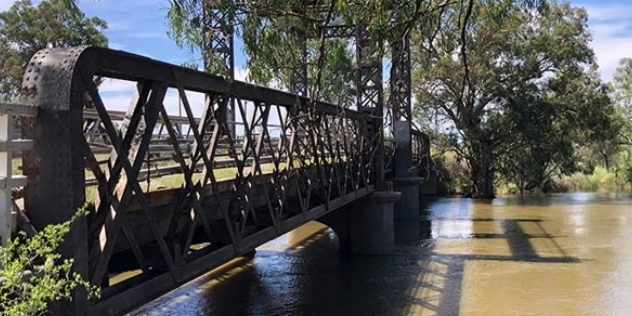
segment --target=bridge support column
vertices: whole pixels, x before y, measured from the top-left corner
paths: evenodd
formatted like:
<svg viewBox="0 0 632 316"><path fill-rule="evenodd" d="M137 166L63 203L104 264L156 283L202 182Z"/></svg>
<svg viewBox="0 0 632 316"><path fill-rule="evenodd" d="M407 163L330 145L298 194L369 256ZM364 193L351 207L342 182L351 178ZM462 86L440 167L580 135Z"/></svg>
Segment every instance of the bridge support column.
<svg viewBox="0 0 632 316"><path fill-rule="evenodd" d="M396 244L413 244L418 241L422 233L420 225L422 219L421 214L420 185L423 179L419 177L403 177L392 179L394 186L394 190L401 192L401 199L394 204L394 218L395 240Z"/></svg>
<svg viewBox="0 0 632 316"><path fill-rule="evenodd" d="M423 179L419 177L403 177L392 179L394 186L394 190L401 192L401 198L394 206L394 218L396 221L405 220L420 220L420 184L422 183Z"/></svg>
<svg viewBox="0 0 632 316"><path fill-rule="evenodd" d="M437 177L435 173L431 171L426 180L420 187L420 195L423 197L432 197L437 196Z"/></svg>
<svg viewBox="0 0 632 316"><path fill-rule="evenodd" d="M356 254L379 254L386 253L391 250L395 243L394 210L394 204L401 198L401 193L392 191L379 191L353 204L351 211L351 251Z"/></svg>
<svg viewBox="0 0 632 316"><path fill-rule="evenodd" d="M86 102L85 91L80 88L79 75L73 75L74 68L68 65L74 65L83 48L60 51L40 51L32 57L22 84L24 102L38 107L38 117L22 120L22 133L25 138L34 140L34 150L23 153L24 174L28 176L28 183L24 191L25 208L28 212L29 219L37 230L43 230L46 225L67 222L82 207L85 201L84 137L82 132L83 122L83 108ZM58 250L64 258L74 258L74 271L78 273L85 279L89 279L88 264L88 232L86 216L81 216L71 225L71 230ZM63 301L53 304L54 315L83 315L89 305L85 289L75 289L72 302Z"/></svg>

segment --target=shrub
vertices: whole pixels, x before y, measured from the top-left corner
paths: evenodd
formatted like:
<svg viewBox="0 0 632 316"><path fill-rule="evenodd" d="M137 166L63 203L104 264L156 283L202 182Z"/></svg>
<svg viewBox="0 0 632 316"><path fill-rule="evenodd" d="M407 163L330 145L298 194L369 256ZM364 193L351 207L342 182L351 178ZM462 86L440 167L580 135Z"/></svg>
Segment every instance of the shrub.
<svg viewBox="0 0 632 316"><path fill-rule="evenodd" d="M70 221L61 224L49 225L29 239L22 234L5 247L0 247L0 314L8 316L21 316L40 315L47 311L49 303L60 300L71 300L73 291L77 286L83 286L89 290L90 297L98 295L98 290L82 279L80 275L72 270L73 259L62 258L57 250L70 230L71 224L80 216L85 216L85 208L76 213Z"/></svg>

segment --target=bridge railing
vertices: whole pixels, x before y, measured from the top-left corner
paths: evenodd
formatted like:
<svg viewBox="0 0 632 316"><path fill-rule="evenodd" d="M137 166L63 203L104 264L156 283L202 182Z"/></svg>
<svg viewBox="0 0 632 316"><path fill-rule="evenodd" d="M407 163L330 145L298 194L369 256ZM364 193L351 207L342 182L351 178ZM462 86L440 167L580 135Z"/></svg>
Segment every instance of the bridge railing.
<svg viewBox="0 0 632 316"><path fill-rule="evenodd" d="M431 166L430 139L426 134L416 129L411 129L411 141L412 161L412 165L415 170L420 172L422 177L426 177L430 172Z"/></svg>
<svg viewBox="0 0 632 316"><path fill-rule="evenodd" d="M17 230L17 219L19 210L15 210L13 198L13 190L26 184L27 178L23 176L14 174L14 157L16 153L31 149L33 145L32 140L16 138L14 134L14 126L13 122L15 117L31 117L37 114L36 109L18 104L6 104L0 103L0 241L0 246L6 246L10 242L12 234Z"/></svg>
<svg viewBox="0 0 632 316"><path fill-rule="evenodd" d="M94 284L103 286L103 297L97 307L126 309L125 295L155 296L236 255L245 253L262 243L373 191L376 135L368 134L373 119L362 113L290 94L237 81L229 82L219 77L118 51L98 48L43 49L32 58L24 77L23 92L26 103L39 108L39 117L23 121L23 134L35 142L35 148L24 156L24 171L28 176L25 205L35 227L66 220L88 200L93 200L93 212L74 226L71 240L63 252L74 257L79 271ZM124 116L108 110L108 95L100 91L99 83L108 78L130 82L136 87ZM127 250L139 271L123 281L113 281L112 276L116 253ZM87 108L100 127L102 142L112 149L108 152L91 145L84 118ZM185 114L175 123L165 104L168 95L175 95ZM177 124L187 125L191 131L188 145L184 146ZM234 111L238 122L228 122L229 111ZM93 191L87 190L86 178L97 186ZM160 169L161 179L148 181ZM160 140L162 148L156 151L155 140ZM232 162L222 166L216 162L227 160ZM204 96L195 102L195 94Z"/></svg>

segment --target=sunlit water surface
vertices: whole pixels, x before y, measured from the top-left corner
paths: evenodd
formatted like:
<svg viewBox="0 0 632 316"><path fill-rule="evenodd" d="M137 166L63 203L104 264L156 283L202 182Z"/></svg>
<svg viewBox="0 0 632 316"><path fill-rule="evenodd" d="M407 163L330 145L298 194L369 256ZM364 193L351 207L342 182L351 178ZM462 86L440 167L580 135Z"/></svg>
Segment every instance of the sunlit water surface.
<svg viewBox="0 0 632 316"><path fill-rule="evenodd" d="M240 259L168 294L136 311L130 315L439 315L447 316L494 315L632 315L632 197L622 194L575 193L545 197L519 197L497 198L492 203L467 199L440 199L427 203L422 211L429 220L418 223L399 223L398 238L401 244L391 254L379 256L338 256L338 242L334 233L314 223L260 247L252 259Z"/></svg>

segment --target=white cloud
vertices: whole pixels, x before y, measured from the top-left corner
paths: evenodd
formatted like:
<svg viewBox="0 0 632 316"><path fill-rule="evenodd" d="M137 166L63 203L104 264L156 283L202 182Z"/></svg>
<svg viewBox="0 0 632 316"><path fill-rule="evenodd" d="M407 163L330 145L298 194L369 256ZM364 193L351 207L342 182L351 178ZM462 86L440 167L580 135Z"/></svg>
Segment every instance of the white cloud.
<svg viewBox="0 0 632 316"><path fill-rule="evenodd" d="M632 57L632 35L628 36L620 37L613 37L603 36L599 37L595 36L595 40L593 41L592 46L596 54L598 63L600 67L602 78L607 81L611 81L621 58L628 57Z"/></svg>
<svg viewBox="0 0 632 316"><path fill-rule="evenodd" d="M592 21L602 22L605 21L615 21L619 20L628 19L632 14L632 6L623 4L617 4L613 5L603 5L599 6L591 5L581 5L585 7L589 15L589 19Z"/></svg>
<svg viewBox="0 0 632 316"><path fill-rule="evenodd" d="M108 30L113 31L125 31L130 29L131 28L128 22L122 21L111 21L109 22L108 23Z"/></svg>
<svg viewBox="0 0 632 316"><path fill-rule="evenodd" d="M99 87L100 93L129 93L133 92L136 83L129 81L109 79L105 79Z"/></svg>
<svg viewBox="0 0 632 316"><path fill-rule="evenodd" d="M167 33L163 32L131 32L133 33L128 33L123 36L127 37L132 38L155 39L168 39Z"/></svg>
<svg viewBox="0 0 632 316"><path fill-rule="evenodd" d="M246 82L250 82L249 75L249 69L245 68L236 68L234 76L235 80L243 81Z"/></svg>
<svg viewBox="0 0 632 316"><path fill-rule="evenodd" d="M591 45L596 55L603 79L608 81L612 80L612 78L620 59L624 57L632 57L632 5L628 4L611 4L602 6L588 5L584 5L589 15L588 25L593 37Z"/></svg>
<svg viewBox="0 0 632 316"><path fill-rule="evenodd" d="M3 12L9 9L14 2L15 4L15 0L0 0L0 12Z"/></svg>

